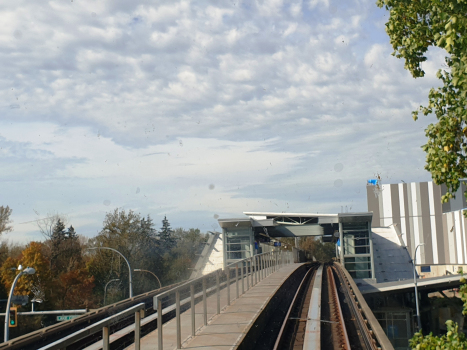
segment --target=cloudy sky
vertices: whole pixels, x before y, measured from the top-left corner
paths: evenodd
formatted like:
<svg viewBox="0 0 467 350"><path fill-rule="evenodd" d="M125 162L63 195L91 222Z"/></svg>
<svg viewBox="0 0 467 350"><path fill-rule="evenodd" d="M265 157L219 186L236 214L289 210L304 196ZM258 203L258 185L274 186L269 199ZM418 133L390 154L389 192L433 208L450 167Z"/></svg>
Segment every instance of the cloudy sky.
<svg viewBox="0 0 467 350"><path fill-rule="evenodd" d="M431 120L423 117L416 123L411 118L411 111L425 102L429 88L439 85L434 73L443 63L442 52L430 51L430 61L425 64L426 78L414 80L403 68L403 62L390 55L392 50L384 30L387 13L375 6L375 0L313 0L309 1L261 0L202 1L55 0L36 2L18 0L0 5L0 138L0 205L11 206L14 231L4 236L11 241L42 240L34 221L53 213L63 213L80 234L93 237L100 230L106 212L119 208L131 209L144 215L150 214L159 228L165 214L173 227L196 227L204 231L218 228L216 217L241 217L243 211L314 212L366 211L366 180L380 174L384 183L391 183L429 180L431 176L423 169L425 156L420 147L425 141L423 130Z"/></svg>

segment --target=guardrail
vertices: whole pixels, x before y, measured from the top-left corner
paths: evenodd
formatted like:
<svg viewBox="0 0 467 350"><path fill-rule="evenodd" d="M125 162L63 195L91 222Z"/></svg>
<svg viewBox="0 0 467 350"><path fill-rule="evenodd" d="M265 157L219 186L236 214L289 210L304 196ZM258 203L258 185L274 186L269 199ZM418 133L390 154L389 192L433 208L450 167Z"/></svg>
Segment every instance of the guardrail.
<svg viewBox="0 0 467 350"><path fill-rule="evenodd" d="M120 320L134 313L135 315L135 350L140 350L141 318L144 317L144 311L145 303L140 303L112 316L104 319L81 330L39 349L40 350L56 350L63 349L77 341L87 336L98 332L102 330L102 338L103 350L110 350L109 331L110 326L116 323Z"/></svg>
<svg viewBox="0 0 467 350"><path fill-rule="evenodd" d="M158 346L158 350L163 350L163 329L162 325L163 309L163 304L172 303L175 296L177 349L181 349L181 323L180 319L181 311L181 305L190 302L191 314L191 334L195 337L196 330L195 307L195 299L202 296L203 318L203 326L207 325L208 321L207 316L207 293L216 294L217 300L217 309L215 315L220 314L221 310L220 293L220 289L227 288L227 304L223 306L229 306L231 302L230 287L232 283L235 283L235 290L236 300L241 295L245 293L245 283L247 291L263 279L283 266L294 262L291 252L275 251L259 254L252 257L237 261L227 266L225 270L221 269L216 270L204 276L191 280L172 289L164 292L155 296L153 306L157 312Z"/></svg>

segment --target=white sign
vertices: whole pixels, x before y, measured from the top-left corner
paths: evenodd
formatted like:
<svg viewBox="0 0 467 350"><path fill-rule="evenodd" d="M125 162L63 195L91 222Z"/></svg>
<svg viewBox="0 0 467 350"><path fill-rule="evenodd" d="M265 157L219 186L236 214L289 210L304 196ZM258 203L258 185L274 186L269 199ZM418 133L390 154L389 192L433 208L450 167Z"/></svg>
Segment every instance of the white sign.
<svg viewBox="0 0 467 350"><path fill-rule="evenodd" d="M67 321L78 317L81 315L68 315L64 316L57 316L57 321Z"/></svg>

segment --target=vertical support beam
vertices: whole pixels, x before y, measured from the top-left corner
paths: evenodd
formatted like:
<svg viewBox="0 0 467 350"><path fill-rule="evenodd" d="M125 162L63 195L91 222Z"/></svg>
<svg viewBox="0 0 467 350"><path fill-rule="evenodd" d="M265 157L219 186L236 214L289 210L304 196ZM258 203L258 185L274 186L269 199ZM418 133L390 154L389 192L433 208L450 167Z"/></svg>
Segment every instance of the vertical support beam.
<svg viewBox="0 0 467 350"><path fill-rule="evenodd" d="M181 349L181 331L180 312L180 293L178 289L175 292L176 312L176 335L177 349Z"/></svg>
<svg viewBox="0 0 467 350"><path fill-rule="evenodd" d="M156 296L157 310L158 313L157 318L158 340L158 350L163 350L163 330L162 311L162 301L158 298Z"/></svg>
<svg viewBox="0 0 467 350"><path fill-rule="evenodd" d="M371 226L371 222L368 222L368 228L369 240L370 250L371 268L371 278L373 279L377 278L375 277L374 260L373 241L372 234Z"/></svg>
<svg viewBox="0 0 467 350"><path fill-rule="evenodd" d="M202 280L203 294L203 320L205 327L207 324L207 298L206 283L206 279L204 276Z"/></svg>
<svg viewBox="0 0 467 350"><path fill-rule="evenodd" d="M109 335L109 327L103 327L102 330L102 336L103 346L103 350L110 350Z"/></svg>
<svg viewBox="0 0 467 350"><path fill-rule="evenodd" d="M343 225L340 221L339 224L339 230L340 248L340 260L341 264L345 267L344 256L344 246L343 229Z"/></svg>
<svg viewBox="0 0 467 350"><path fill-rule="evenodd" d="M255 280L255 286L258 282L258 272L259 274L258 265L258 256L254 256L254 264Z"/></svg>
<svg viewBox="0 0 467 350"><path fill-rule="evenodd" d="M250 288L250 277L249 273L251 270L251 258L246 261L246 276L247 288L247 292Z"/></svg>
<svg viewBox="0 0 467 350"><path fill-rule="evenodd" d="M135 325L134 338L135 350L140 350L141 329L141 310L135 312Z"/></svg>
<svg viewBox="0 0 467 350"><path fill-rule="evenodd" d="M195 336L196 329L195 312L195 301L194 284L191 284L190 287L191 308L191 320L192 336Z"/></svg>

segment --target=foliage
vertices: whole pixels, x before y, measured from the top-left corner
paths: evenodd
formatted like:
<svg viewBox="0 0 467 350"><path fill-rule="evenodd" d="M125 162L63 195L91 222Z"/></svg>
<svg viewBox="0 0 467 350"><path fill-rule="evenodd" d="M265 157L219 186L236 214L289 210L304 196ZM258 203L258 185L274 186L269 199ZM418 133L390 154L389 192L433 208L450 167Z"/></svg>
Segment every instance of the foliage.
<svg viewBox="0 0 467 350"><path fill-rule="evenodd" d="M463 333L459 331L457 323L451 320L446 321L447 333L441 336L435 336L431 333L425 336L424 336L422 331L416 332L410 342L410 347L413 349L421 349L434 350L443 349L447 350L462 349L467 349L467 339ZM463 276L460 280L462 284L460 288L460 294L463 305L462 315L467 315L467 287L466 280Z"/></svg>
<svg viewBox="0 0 467 350"><path fill-rule="evenodd" d="M333 257L335 256L335 244L327 242L324 242L320 239L316 239L313 237L307 237L300 242L300 248L304 250L311 251L315 259L320 262L324 263L331 262Z"/></svg>
<svg viewBox="0 0 467 350"><path fill-rule="evenodd" d="M467 0L449 0L445 1L433 0L418 0L414 1L400 0L377 0L377 6L386 8L390 12L390 16L386 28L396 57L405 59L405 66L415 78L425 76L421 65L426 59L426 53L430 46L438 47L444 49L447 54L445 61L448 69L438 70L437 77L442 81L442 86L436 89L432 88L429 93L428 106L420 106L419 110L413 112L413 116L416 121L420 112L424 115L434 114L439 121L435 124L430 124L425 130L428 141L422 148L427 154L427 162L425 167L432 175L435 184L446 184L448 192L441 199L445 202L452 198L460 185L460 179L467 177L466 137L467 131L467 53Z"/></svg>
<svg viewBox="0 0 467 350"><path fill-rule="evenodd" d="M165 251L169 251L175 247L177 243L177 239L174 235L174 231L171 229L169 221L168 221L166 216L165 215L162 221L162 227L160 231L159 232L159 237L161 246Z"/></svg>
<svg viewBox="0 0 467 350"><path fill-rule="evenodd" d="M0 234L4 233L11 232L13 228L9 224L11 223L10 216L13 210L9 208L9 206L3 207L5 206L0 206Z"/></svg>

